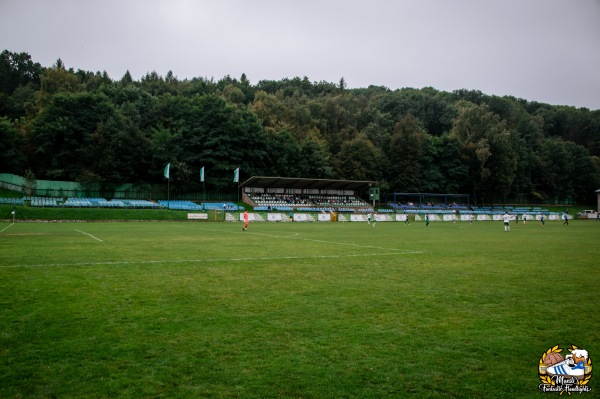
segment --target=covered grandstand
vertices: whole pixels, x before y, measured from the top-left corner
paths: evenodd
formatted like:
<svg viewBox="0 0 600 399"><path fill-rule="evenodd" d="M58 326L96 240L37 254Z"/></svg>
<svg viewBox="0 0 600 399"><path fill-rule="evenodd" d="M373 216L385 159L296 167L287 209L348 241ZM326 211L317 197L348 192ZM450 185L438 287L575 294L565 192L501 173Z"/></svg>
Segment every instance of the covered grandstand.
<svg viewBox="0 0 600 399"><path fill-rule="evenodd" d="M303 211L307 210L316 211L345 211L352 212L371 208L369 203L361 199L360 195L379 183L372 181L366 181L277 177L253 176L240 184L242 191L242 200L257 210L268 210L287 211L298 210Z"/></svg>

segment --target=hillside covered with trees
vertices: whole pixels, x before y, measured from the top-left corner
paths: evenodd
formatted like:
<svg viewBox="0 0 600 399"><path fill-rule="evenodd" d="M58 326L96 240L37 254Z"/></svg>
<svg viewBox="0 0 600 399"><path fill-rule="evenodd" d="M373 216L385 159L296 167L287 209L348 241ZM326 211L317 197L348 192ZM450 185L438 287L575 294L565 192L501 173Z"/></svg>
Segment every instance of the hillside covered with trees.
<svg viewBox="0 0 600 399"><path fill-rule="evenodd" d="M135 82L128 72L116 81L105 73L69 69L59 60L51 68L44 68L27 54L3 50L0 59L0 172L23 175L30 168L38 179L98 182L107 185L123 183L161 183L165 164L171 163L171 185L179 190L200 191L199 168L205 167L206 189L221 192L236 190L232 182L233 170L240 166L242 180L253 175L368 180L379 180L383 192L470 193L481 203L517 202L548 203L570 199L579 203L593 203L600 181L600 110L545 104L512 97L500 97L469 90L446 92L429 87L392 90L378 86L348 90L343 77L338 83L312 82L306 77L259 82L253 86L245 75L238 77L178 79L171 71L164 77L152 72Z"/></svg>

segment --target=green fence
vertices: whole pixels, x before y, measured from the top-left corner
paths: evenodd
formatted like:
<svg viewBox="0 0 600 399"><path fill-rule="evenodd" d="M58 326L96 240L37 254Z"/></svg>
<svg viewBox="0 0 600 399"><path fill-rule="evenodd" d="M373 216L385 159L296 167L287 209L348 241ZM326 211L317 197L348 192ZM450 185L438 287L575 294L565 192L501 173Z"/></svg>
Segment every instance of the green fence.
<svg viewBox="0 0 600 399"><path fill-rule="evenodd" d="M64 181L37 180L32 195L52 197L73 198L104 198L108 200L113 199L144 199L153 201L170 199L176 200L229 202L228 201L236 202L238 198L236 193L204 192L180 192L171 187L171 191L167 194L167 184L136 184L132 183L116 184L83 183ZM471 203L475 206L496 204L529 205L535 204L544 205L575 205L573 199L567 198L549 198L542 201L525 195L519 195L506 198L485 199L481 204L481 198L471 197ZM0 187L26 194L26 182L24 178L17 175L0 173Z"/></svg>
<svg viewBox="0 0 600 399"><path fill-rule="evenodd" d="M37 196L70 198L104 198L109 200L114 199L130 199L163 200L213 201L220 202L237 201L236 193L194 192L180 192L172 190L168 193L166 184L135 184L131 183L119 184L82 183L65 181L37 180L31 195ZM27 195L26 182L23 177L11 174L0 174L0 187Z"/></svg>

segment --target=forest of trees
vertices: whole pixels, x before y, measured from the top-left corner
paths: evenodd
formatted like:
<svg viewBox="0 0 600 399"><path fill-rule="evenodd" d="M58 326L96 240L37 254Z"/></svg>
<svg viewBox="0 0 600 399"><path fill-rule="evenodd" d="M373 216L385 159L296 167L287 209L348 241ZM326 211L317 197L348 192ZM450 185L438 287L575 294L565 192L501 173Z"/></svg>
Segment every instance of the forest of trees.
<svg viewBox="0 0 600 399"><path fill-rule="evenodd" d="M0 172L24 175L31 170L37 179L97 182L107 185L125 183L163 183L163 168L171 162L171 186L178 190L200 191L199 168L206 167L206 189L221 192L233 191L232 171L240 166L242 180L254 175L379 181L382 192L468 193L482 203L516 202L549 203L568 200L584 204L595 203L595 192L600 186L600 110L545 104L507 96L499 97L472 90L440 91L430 87L392 90L379 86L349 90L343 78L337 83L311 82L306 76L251 84L246 76L216 79L198 78L179 80L171 71L163 77L152 71L135 82L129 72L115 81L105 73L68 69L60 59L50 68L43 67L27 54L3 50L0 57Z"/></svg>

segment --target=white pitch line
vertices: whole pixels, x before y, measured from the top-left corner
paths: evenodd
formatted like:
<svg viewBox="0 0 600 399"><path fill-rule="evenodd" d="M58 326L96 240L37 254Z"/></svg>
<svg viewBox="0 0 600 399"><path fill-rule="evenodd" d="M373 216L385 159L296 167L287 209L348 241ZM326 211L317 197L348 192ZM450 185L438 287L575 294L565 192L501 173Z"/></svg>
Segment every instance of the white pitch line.
<svg viewBox="0 0 600 399"><path fill-rule="evenodd" d="M321 243L355 247L364 248L383 250L390 251L397 251L401 252L406 250L394 248L389 248L374 246L340 242L321 240L306 238L297 237L298 233L296 233L292 236L273 235L271 234L251 232L246 232L242 234L266 236L268 237L307 241ZM217 231L222 232L222 230L209 229L201 228L195 228L184 226L174 226L174 227L191 229L194 230L200 230Z"/></svg>
<svg viewBox="0 0 600 399"><path fill-rule="evenodd" d="M285 238L289 239L307 241L320 243L331 244L346 246L375 249L384 250L399 251L403 251L400 249L379 247L377 246L363 245L351 243L335 242L333 241L321 240L306 238L302 238L294 236L281 236L262 233L254 233L254 232L250 234L278 238Z"/></svg>
<svg viewBox="0 0 600 399"><path fill-rule="evenodd" d="M92 238L101 242L105 242L104 241L90 234L79 230L74 230L76 231L86 235Z"/></svg>
<svg viewBox="0 0 600 399"><path fill-rule="evenodd" d="M131 265L154 264L164 263L165 264L198 263L222 262L261 261L292 260L323 259L347 258L356 257L396 256L401 255L420 254L423 252L417 251L407 251L403 252L364 254L334 255L300 256L268 257L251 257L229 258L197 259L169 260L124 261L87 262L71 263L37 264L29 265L0 266L0 269L5 268L23 268L46 267L72 266L79 267L86 266L90 267L93 266L106 265L110 266L115 265Z"/></svg>
<svg viewBox="0 0 600 399"><path fill-rule="evenodd" d="M13 223L9 225L0 231L0 233L5 231L6 230L10 227L14 225L14 223Z"/></svg>

